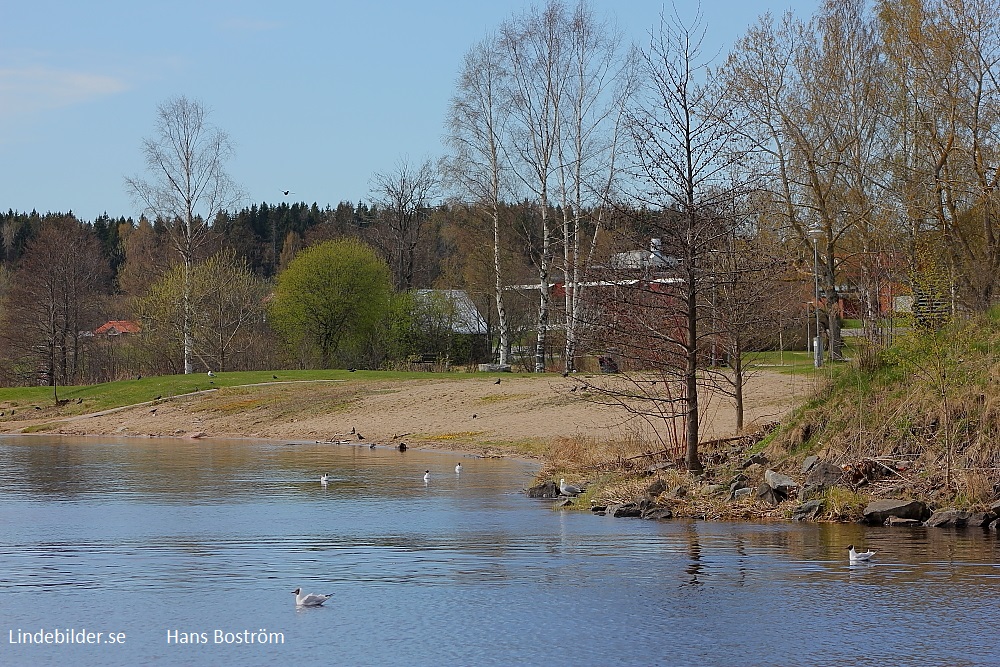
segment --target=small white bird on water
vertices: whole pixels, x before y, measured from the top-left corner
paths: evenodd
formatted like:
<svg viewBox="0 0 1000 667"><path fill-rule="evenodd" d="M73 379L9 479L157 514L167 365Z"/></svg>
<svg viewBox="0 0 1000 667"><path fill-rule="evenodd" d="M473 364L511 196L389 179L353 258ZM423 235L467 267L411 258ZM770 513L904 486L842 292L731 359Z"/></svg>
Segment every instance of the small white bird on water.
<svg viewBox="0 0 1000 667"><path fill-rule="evenodd" d="M328 484L329 478L327 474L323 474L320 479L321 484L325 485Z"/></svg>
<svg viewBox="0 0 1000 667"><path fill-rule="evenodd" d="M299 587L292 592L296 595L296 605L304 607L317 607L322 605L326 601L332 597L332 595L312 594L302 594Z"/></svg>
<svg viewBox="0 0 1000 667"><path fill-rule="evenodd" d="M424 483L429 482L430 478L430 474L429 470L426 470L424 475L423 477Z"/></svg>
<svg viewBox="0 0 1000 667"><path fill-rule="evenodd" d="M579 495L582 491L581 489L575 486L566 484L564 478L560 479L559 489L561 494L567 496L574 496Z"/></svg>
<svg viewBox="0 0 1000 667"><path fill-rule="evenodd" d="M455 469L455 473L457 474L461 474L462 470L462 466L460 462L459 464L456 465Z"/></svg>
<svg viewBox="0 0 1000 667"><path fill-rule="evenodd" d="M870 550L866 552L856 552L853 545L848 545L849 555L849 559L851 563L862 562L868 562L877 552Z"/></svg>

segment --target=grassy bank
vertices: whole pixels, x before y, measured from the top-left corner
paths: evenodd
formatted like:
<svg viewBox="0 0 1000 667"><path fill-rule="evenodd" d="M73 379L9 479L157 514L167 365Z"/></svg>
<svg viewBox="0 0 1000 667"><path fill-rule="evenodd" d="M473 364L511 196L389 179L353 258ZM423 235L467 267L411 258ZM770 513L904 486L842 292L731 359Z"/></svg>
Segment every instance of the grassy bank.
<svg viewBox="0 0 1000 667"><path fill-rule="evenodd" d="M913 329L885 350L860 345L852 354L852 363L842 365L828 377L819 394L782 422L782 428L759 447L777 467L791 474L798 474L805 456L816 455L847 468L853 484L826 494L828 518L856 518L869 499L885 497L922 499L936 507L983 508L1000 494L1000 311L954 323L938 332Z"/></svg>
<svg viewBox="0 0 1000 667"><path fill-rule="evenodd" d="M648 471L668 458L650 453L644 443L603 443L565 442L553 447L541 476L557 479L564 476L574 484L590 483L577 507L634 501L647 495L649 488L667 488L656 500L671 507L675 515L734 520L790 517L801 501L793 497L776 507L750 496L734 499L729 490L735 481L757 487L769 467L803 482L803 461L813 454L846 470L843 484L823 491L820 520L853 521L860 519L867 503L878 498L920 499L933 508L985 509L1000 496L1000 310L953 324L938 332L913 330L897 337L893 346L878 350L855 338L846 352L851 361L813 368L811 356L803 351L757 355L755 362L776 371L813 377L817 393L786 417L773 432L740 440L702 444L701 454L707 470L696 477L675 466ZM766 463L746 466L751 456L762 455Z"/></svg>

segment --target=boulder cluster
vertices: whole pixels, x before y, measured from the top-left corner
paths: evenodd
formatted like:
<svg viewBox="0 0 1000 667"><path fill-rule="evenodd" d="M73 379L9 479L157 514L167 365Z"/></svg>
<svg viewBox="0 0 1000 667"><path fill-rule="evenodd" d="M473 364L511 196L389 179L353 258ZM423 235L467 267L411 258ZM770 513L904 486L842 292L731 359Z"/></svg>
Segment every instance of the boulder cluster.
<svg viewBox="0 0 1000 667"><path fill-rule="evenodd" d="M871 502L864 510L864 522L875 525L898 526L917 526L947 528L963 528L970 527L987 528L993 531L1000 529L1000 501L994 503L987 511L975 512L949 508L932 512L924 502L915 500L882 499Z"/></svg>
<svg viewBox="0 0 1000 667"><path fill-rule="evenodd" d="M841 466L812 455L803 461L801 482L767 467L768 460L761 454L755 454L746 460L728 484L709 484L692 491L681 485L669 490L661 478L650 483L645 493L631 502L591 505L591 511L601 515L650 519L668 519L674 516L673 506L688 495L725 496L728 502L750 497L774 508L791 498L799 502L790 517L798 521L817 520L824 512L824 492L835 486L855 487L858 483L857 475L866 474L857 466ZM880 499L870 502L863 512L863 522L874 525L900 526L951 527L955 528L976 527L1000 530L1000 500L985 511L975 512L950 508L933 511L924 501L908 499ZM557 507L572 506L575 500L560 494L559 484L551 481L527 489L528 497L558 499ZM890 471L896 469L890 464L878 462L878 466ZM762 479L756 485L750 479ZM659 472L650 469L650 475Z"/></svg>

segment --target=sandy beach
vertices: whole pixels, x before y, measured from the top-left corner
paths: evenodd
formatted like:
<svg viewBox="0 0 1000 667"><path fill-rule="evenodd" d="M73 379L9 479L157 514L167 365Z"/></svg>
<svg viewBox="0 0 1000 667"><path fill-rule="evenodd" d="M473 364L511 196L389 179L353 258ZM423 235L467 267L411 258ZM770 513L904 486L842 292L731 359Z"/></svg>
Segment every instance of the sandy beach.
<svg viewBox="0 0 1000 667"><path fill-rule="evenodd" d="M561 438L611 439L649 435L649 424L620 407L601 403L600 397L587 391L577 379L550 375L534 377L503 376L499 385L493 375L462 379L438 379L430 375L425 379L390 381L357 380L305 382L277 382L227 388L161 399L109 412L69 417L25 412L32 419L0 422L2 432L40 431L73 435L238 438L305 440L357 439L359 433L367 443L392 444L404 441L411 445L465 449L504 449L511 445L542 444ZM790 375L762 371L752 378L746 389L746 426L777 421L812 390L811 382ZM702 393L703 439L720 438L735 434L735 412L730 398L708 392Z"/></svg>

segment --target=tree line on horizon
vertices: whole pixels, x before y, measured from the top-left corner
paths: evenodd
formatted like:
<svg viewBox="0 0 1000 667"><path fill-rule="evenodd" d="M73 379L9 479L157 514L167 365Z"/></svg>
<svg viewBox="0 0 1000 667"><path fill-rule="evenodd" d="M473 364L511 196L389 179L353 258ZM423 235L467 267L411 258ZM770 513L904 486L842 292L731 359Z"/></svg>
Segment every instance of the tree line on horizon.
<svg viewBox="0 0 1000 667"><path fill-rule="evenodd" d="M2 299L0 379L4 384L73 383L113 380L143 374L183 372L174 340L179 259L171 244L169 224L163 219L100 216L93 221L81 220L71 213L8 212L0 215L0 295ZM198 303L242 292L243 302L231 301L228 312L251 311L237 327L241 331L231 345L211 344L210 338L218 339L226 324L215 322L215 336L199 335L198 370L304 367L331 364L330 356L321 362L282 343L268 322L267 306L281 274L304 249L333 241L356 240L377 251L378 259L389 265L384 215L378 205L341 203L336 207L289 203L253 205L217 214L195 255L205 283ZM448 204L436 203L420 213L428 218L424 234L414 249L414 270L410 276L390 272L389 285L402 294L415 290L464 288L489 319L489 302L463 272L477 272L475 231ZM394 331L395 361L431 353L455 363L489 361L489 352L477 341L433 341L430 332L442 332L442 319L455 318L454 305L433 299L404 305L408 320L424 330ZM104 322L135 319L144 326L143 344L93 339L89 334ZM390 352L363 355L356 350L336 360L339 366L378 367ZM531 215L529 206L510 206L510 216ZM89 362L80 356L88 349Z"/></svg>
<svg viewBox="0 0 1000 667"><path fill-rule="evenodd" d="M370 248L396 296L431 287L466 289L496 332L489 358L504 366L515 359L528 370L575 372L594 356L615 354L620 367L659 371L661 383L591 386L593 391L667 425L664 437L683 440L688 467L697 467L698 387L724 387L738 405L745 380L743 353L781 343L811 323L825 336L831 359L843 359L842 321L847 300L864 323L871 356L892 340L886 314L898 294L911 296L915 322L933 327L963 312L981 312L996 303L1000 242L996 191L1000 175L1000 0L826 0L812 17L763 15L721 58L705 53L702 19L664 14L645 45L626 44L612 23L596 15L587 2L552 1L513 15L469 48L445 119L448 152L439 161L398 165L372 177L372 202L320 208L315 204L235 205L240 195L223 168L233 151L224 132L207 124L201 105L178 97L159 107L158 135L143 144L149 173L125 179L148 216L136 221L105 216L86 224L68 215L10 212L0 217L0 280L7 295L3 328L9 342L21 336L23 355L51 355L52 325L32 338L18 309L33 305L22 270L46 228L77 225L84 235L74 248L100 256L103 269L91 271L95 305L73 317L124 312L166 322L157 355L146 349L140 363L183 370L218 361L223 339L207 353L202 307L240 276L252 276L264 303L305 250L352 240ZM230 359L239 364L383 363L420 349L398 342L414 339L415 306L388 299L376 330L354 336L349 355L271 329L266 306L251 318L260 350L245 342ZM210 189L171 190L169 158L174 126L194 129Z"/></svg>

